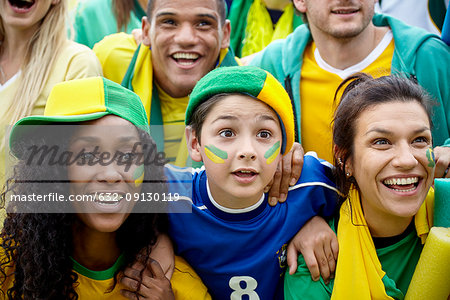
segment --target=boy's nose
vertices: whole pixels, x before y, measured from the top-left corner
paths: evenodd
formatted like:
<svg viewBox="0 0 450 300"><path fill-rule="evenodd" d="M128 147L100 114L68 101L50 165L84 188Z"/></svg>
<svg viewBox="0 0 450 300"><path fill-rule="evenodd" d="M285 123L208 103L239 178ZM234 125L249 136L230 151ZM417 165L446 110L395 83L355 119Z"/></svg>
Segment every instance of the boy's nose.
<svg viewBox="0 0 450 300"><path fill-rule="evenodd" d="M255 160L256 159L256 155L251 153L240 153L239 157L240 159L244 159Z"/></svg>

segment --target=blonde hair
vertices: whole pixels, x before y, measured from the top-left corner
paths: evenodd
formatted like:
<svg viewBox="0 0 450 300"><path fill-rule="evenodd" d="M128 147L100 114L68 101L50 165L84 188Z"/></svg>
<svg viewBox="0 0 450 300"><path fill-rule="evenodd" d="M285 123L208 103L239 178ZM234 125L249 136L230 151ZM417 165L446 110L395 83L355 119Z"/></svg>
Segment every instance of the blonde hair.
<svg viewBox="0 0 450 300"><path fill-rule="evenodd" d="M61 49L62 46L67 39L67 33L66 20L68 20L68 5L67 0L60 0L57 4L52 4L47 13L42 20L39 27L28 42L26 55L21 70L21 74L18 79L21 87L16 93L6 112L9 119L7 124L13 124L22 118L30 114L36 102L44 87L54 63L55 58ZM0 47L5 38L5 32L2 19L0 16Z"/></svg>

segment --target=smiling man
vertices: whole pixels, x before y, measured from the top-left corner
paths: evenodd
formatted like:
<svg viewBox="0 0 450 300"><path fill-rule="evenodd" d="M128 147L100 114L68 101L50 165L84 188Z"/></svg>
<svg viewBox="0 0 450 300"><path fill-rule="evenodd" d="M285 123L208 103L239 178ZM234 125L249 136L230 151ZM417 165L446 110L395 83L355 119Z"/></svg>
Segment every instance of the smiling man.
<svg viewBox="0 0 450 300"><path fill-rule="evenodd" d="M142 43L138 45L132 35L122 33L109 36L96 45L94 49L103 67L104 76L136 92L140 97L146 110L152 129L152 135L157 142L159 151L164 150L169 161L182 166L186 165L187 153L186 144L183 140L184 130L184 116L188 101L188 96L198 80L211 70L217 67L237 65L233 52L229 49L230 31L230 24L226 17L226 4L224 0L149 0L147 10L147 17L143 17L142 32Z"/></svg>

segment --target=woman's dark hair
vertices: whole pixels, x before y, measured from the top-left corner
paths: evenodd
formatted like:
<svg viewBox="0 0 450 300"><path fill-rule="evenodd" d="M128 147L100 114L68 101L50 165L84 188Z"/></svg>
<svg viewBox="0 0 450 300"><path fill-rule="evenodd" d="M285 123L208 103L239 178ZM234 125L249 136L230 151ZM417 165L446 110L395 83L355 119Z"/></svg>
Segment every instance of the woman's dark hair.
<svg viewBox="0 0 450 300"><path fill-rule="evenodd" d="M359 73L349 77L340 84L335 94L335 101L340 90L345 87L340 102L334 115L333 126L333 137L335 174L337 187L342 194L347 196L352 183L357 188L359 187L353 177L347 178L345 166L348 159L352 157L354 153L354 141L356 129L356 123L361 113L376 105L398 101L407 104L414 101L420 104L426 112L431 126L432 126L431 113L433 104L431 98L427 92L411 79L394 75L375 78L363 73Z"/></svg>
<svg viewBox="0 0 450 300"><path fill-rule="evenodd" d="M2 295L9 299L78 299L74 286L78 276L73 270L73 263L71 259L73 248L73 230L78 218L74 213L8 213L4 222L4 226L0 236L0 246L3 251L0 262L0 286L3 286ZM114 286L117 281L117 274L135 261L137 257L144 262L149 261L150 247L155 244L159 234L167 232L168 223L166 214L131 213L119 229L116 236L117 244L124 256L125 263L115 275L114 280ZM66 166L42 167L36 164L27 164L26 160L22 159L15 165L13 173L0 197L0 207L5 208L7 196L12 194L25 195L48 193L48 189L42 188L42 182L25 180L29 178L58 178L62 183L68 179ZM164 178L163 163L155 163L144 165L145 171L142 193L165 193L167 189ZM148 146L143 147L144 157L151 155L156 146L147 132L138 129L141 143ZM59 184L54 184L52 192L68 196L67 185ZM133 211L144 211L139 206L148 205L138 200ZM66 133L66 146L71 135ZM62 138L53 136L47 139L55 139ZM13 279L13 284L5 285ZM151 181L152 185L144 184Z"/></svg>

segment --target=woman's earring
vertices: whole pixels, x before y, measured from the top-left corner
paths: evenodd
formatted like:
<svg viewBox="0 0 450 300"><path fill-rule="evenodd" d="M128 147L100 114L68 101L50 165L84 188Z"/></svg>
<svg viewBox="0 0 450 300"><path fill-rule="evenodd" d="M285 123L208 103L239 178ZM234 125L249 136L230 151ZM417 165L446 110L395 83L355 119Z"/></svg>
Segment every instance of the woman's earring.
<svg viewBox="0 0 450 300"><path fill-rule="evenodd" d="M349 172L346 173L347 178L351 177L351 173Z"/></svg>
<svg viewBox="0 0 450 300"><path fill-rule="evenodd" d="M338 160L338 165L341 166L343 165L342 159L339 157Z"/></svg>

